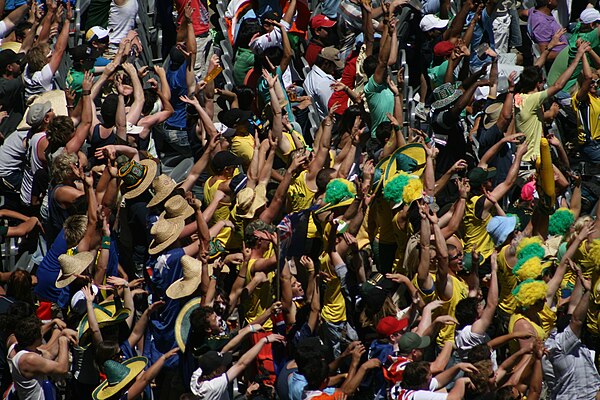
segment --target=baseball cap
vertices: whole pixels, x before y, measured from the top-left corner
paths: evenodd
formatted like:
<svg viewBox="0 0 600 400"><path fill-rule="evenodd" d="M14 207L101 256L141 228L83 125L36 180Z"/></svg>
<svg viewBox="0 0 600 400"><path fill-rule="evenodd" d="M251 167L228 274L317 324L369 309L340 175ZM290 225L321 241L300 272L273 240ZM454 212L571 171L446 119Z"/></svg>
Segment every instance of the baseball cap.
<svg viewBox="0 0 600 400"><path fill-rule="evenodd" d="M591 8L587 8L581 12L580 17L581 22L585 24L590 24L597 21L600 21L600 12L594 8L589 7Z"/></svg>
<svg viewBox="0 0 600 400"><path fill-rule="evenodd" d="M249 121L252 116L252 112L236 108L232 108L232 109L219 112L218 117L219 121L223 123L226 126L230 128L234 128L236 124Z"/></svg>
<svg viewBox="0 0 600 400"><path fill-rule="evenodd" d="M109 31L106 29L102 27L98 26L92 26L86 33L86 40L87 42L98 41L108 41L109 37Z"/></svg>
<svg viewBox="0 0 600 400"><path fill-rule="evenodd" d="M240 173L236 175L230 180L229 188L236 196L239 191L240 191L246 187L247 181L247 177L244 173Z"/></svg>
<svg viewBox="0 0 600 400"><path fill-rule="evenodd" d="M395 333L402 331L406 329L408 325L408 318L404 318L399 320L393 316L389 316L381 319L375 328L377 332L380 336L387 337Z"/></svg>
<svg viewBox="0 0 600 400"><path fill-rule="evenodd" d="M449 20L443 20L436 16L432 14L426 14L422 19L419 25L422 31L426 32L435 29L443 29L447 27Z"/></svg>
<svg viewBox="0 0 600 400"><path fill-rule="evenodd" d="M6 68L9 64L16 63L21 63L25 55L22 53L16 53L12 49L8 49L0 52L0 73L5 74Z"/></svg>
<svg viewBox="0 0 600 400"><path fill-rule="evenodd" d="M85 44L74 47L68 51L69 52L74 62L83 60L96 59L98 56L97 52L89 46Z"/></svg>
<svg viewBox="0 0 600 400"><path fill-rule="evenodd" d="M398 345L400 352L404 354L409 353L415 349L422 349L428 347L431 341L429 336L422 337L417 334L413 332L407 332L399 339Z"/></svg>
<svg viewBox="0 0 600 400"><path fill-rule="evenodd" d="M332 20L326 16L321 14L314 16L310 21L310 28L314 30L320 28L329 28L334 26L337 22L334 20Z"/></svg>
<svg viewBox="0 0 600 400"><path fill-rule="evenodd" d="M26 116L26 123L31 126L34 127L38 126L42 123L45 116L52 108L52 102L48 101L44 103L35 103L29 106Z"/></svg>
<svg viewBox="0 0 600 400"><path fill-rule="evenodd" d="M198 359L198 365L202 370L202 375L206 376L210 374L216 370L221 367L230 365L232 361L232 355L230 352L222 353L215 351L208 351Z"/></svg>
<svg viewBox="0 0 600 400"><path fill-rule="evenodd" d="M455 46L452 42L448 41L441 41L436 44L433 49L434 55L437 57L446 57L451 55L453 50L454 50Z"/></svg>
<svg viewBox="0 0 600 400"><path fill-rule="evenodd" d="M329 46L322 49L319 55L321 58L334 62L336 66L336 68L340 69L344 68L344 61L339 58L339 50L333 46Z"/></svg>
<svg viewBox="0 0 600 400"><path fill-rule="evenodd" d="M223 137L227 138L235 136L236 132L235 129L230 128L224 124L220 122L215 122L214 125L218 133L222 135Z"/></svg>
<svg viewBox="0 0 600 400"><path fill-rule="evenodd" d="M361 294L366 306L370 310L380 310L389 294L392 293L394 289L394 283L390 280L380 273L377 272L370 275L368 280L363 283L361 287Z"/></svg>
<svg viewBox="0 0 600 400"><path fill-rule="evenodd" d="M128 122L127 123L126 130L126 134L129 135L138 135L143 131L143 127L132 124L134 123Z"/></svg>
<svg viewBox="0 0 600 400"><path fill-rule="evenodd" d="M473 187L476 188L482 185L487 181L492 178L496 176L496 168L492 168L486 169L479 167L472 169L468 174L468 178L472 188Z"/></svg>
<svg viewBox="0 0 600 400"><path fill-rule="evenodd" d="M221 151L214 155L211 163L214 171L221 171L225 168L231 166L236 166L241 164L241 160L235 155L229 151Z"/></svg>

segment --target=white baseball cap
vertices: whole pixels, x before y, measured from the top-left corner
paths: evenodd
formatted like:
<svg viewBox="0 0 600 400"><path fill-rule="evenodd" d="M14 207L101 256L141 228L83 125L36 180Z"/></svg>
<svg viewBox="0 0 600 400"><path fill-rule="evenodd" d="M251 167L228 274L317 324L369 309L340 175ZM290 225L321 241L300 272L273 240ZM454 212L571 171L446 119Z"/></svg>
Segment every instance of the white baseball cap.
<svg viewBox="0 0 600 400"><path fill-rule="evenodd" d="M443 20L436 16L432 14L426 14L422 19L419 26L420 26L421 30L425 32L429 31L433 29L443 29L447 27L449 20Z"/></svg>
<svg viewBox="0 0 600 400"><path fill-rule="evenodd" d="M593 8L586 8L585 10L581 12L580 17L581 22L585 24L590 24L597 21L600 21L600 13L597 9Z"/></svg>

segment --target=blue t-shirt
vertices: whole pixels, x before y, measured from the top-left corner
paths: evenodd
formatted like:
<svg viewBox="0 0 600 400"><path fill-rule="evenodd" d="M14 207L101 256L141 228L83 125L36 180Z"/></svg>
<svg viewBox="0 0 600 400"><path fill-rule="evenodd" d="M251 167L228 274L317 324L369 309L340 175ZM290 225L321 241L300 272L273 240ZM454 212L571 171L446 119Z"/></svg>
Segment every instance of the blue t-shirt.
<svg viewBox="0 0 600 400"><path fill-rule="evenodd" d="M495 51L495 43L492 22L492 20L484 9L481 14L481 18L475 26L471 42L471 50L470 67L473 69L480 69L485 64L491 62L491 56L485 55L480 60L475 49L482 43L488 43L491 49ZM474 12L470 12L465 23L469 24L475 14Z"/></svg>
<svg viewBox="0 0 600 400"><path fill-rule="evenodd" d="M187 62L184 62L178 69L174 71L168 68L166 72L167 81L171 90L171 103L174 109L174 114L165 122L170 126L185 130L187 123L186 119L187 115L186 108L186 104L179 99L180 96L188 95L188 91L186 77Z"/></svg>
<svg viewBox="0 0 600 400"><path fill-rule="evenodd" d="M167 288L175 281L182 277L182 271L181 258L186 254L182 248L178 248L163 253L148 260L148 266L152 268L152 298L154 302L161 300L165 300L165 306L158 312L153 313L151 317L147 332L147 339L152 336L153 340L148 340L144 350L144 355L153 363L163 354L167 352L176 346L174 330L176 319L181 307L181 302L177 299L170 299L165 293ZM172 368L178 365L179 356L175 355L166 361L166 367Z"/></svg>

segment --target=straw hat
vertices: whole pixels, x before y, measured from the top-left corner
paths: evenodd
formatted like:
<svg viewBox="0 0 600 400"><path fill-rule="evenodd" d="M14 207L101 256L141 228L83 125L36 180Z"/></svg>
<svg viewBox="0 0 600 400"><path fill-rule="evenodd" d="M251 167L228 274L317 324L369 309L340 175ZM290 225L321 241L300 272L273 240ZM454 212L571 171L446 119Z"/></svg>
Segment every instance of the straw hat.
<svg viewBox="0 0 600 400"><path fill-rule="evenodd" d="M156 206L167 198L181 183L177 183L171 178L165 174L161 174L152 181L152 189L154 196L147 205L148 208Z"/></svg>
<svg viewBox="0 0 600 400"><path fill-rule="evenodd" d="M100 329L108 326L115 325L128 318L131 314L131 310L127 308L121 308L117 310L115 302L111 300L100 304L94 304L93 307L95 316ZM78 326L77 330L79 341L79 346L83 348L85 343L89 338L90 330L87 312L81 320Z"/></svg>
<svg viewBox="0 0 600 400"><path fill-rule="evenodd" d="M157 169L157 165L155 161L148 159L146 159L139 162L132 160L119 166L118 174L122 181L120 188L122 194L125 199L131 199L140 195L148 189L156 175Z"/></svg>
<svg viewBox="0 0 600 400"><path fill-rule="evenodd" d="M104 364L104 368L107 379L105 380L93 391L92 396L94 400L100 400L107 399L113 396L123 389L131 382L144 370L148 363L148 358L137 356L120 363L112 360L107 360Z"/></svg>
<svg viewBox="0 0 600 400"><path fill-rule="evenodd" d="M166 293L167 296L172 299L177 299L189 296L197 289L201 282L202 268L202 262L196 259L186 255L181 258L182 270L182 278L175 281L167 288Z"/></svg>
<svg viewBox="0 0 600 400"><path fill-rule="evenodd" d="M186 219L194 214L194 210L181 195L176 195L171 198L165 203L165 210L160 215L159 219L172 219L177 218L185 220Z"/></svg>
<svg viewBox="0 0 600 400"><path fill-rule="evenodd" d="M160 218L153 226L150 233L153 237L153 239L147 252L151 255L159 253L175 242L184 228L185 221L180 218L168 219Z"/></svg>
<svg viewBox="0 0 600 400"><path fill-rule="evenodd" d="M176 341L181 352L185 352L185 349L188 337L191 327L190 317L194 310L201 306L201 297L195 297L187 302L181 309L176 319L174 332Z"/></svg>
<svg viewBox="0 0 600 400"><path fill-rule="evenodd" d="M61 269L57 278L55 285L58 288L64 288L74 281L78 275L85 271L96 259L96 252L91 252L81 252L74 255L68 255L66 254L60 255L58 259L60 264Z"/></svg>
<svg viewBox="0 0 600 400"><path fill-rule="evenodd" d="M255 212L267 203L266 192L266 186L264 183L260 183L253 189L247 187L241 190L236 196L237 208L237 217L250 219L255 217Z"/></svg>

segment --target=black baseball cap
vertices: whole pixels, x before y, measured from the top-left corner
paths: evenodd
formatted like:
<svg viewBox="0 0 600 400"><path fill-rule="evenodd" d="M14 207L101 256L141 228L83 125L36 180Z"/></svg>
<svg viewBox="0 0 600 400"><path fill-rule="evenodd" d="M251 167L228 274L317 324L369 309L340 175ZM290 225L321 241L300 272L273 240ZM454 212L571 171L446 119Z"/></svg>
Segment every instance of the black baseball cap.
<svg viewBox="0 0 600 400"><path fill-rule="evenodd" d="M198 365L202 370L202 376L208 375L212 373L216 370L221 367L225 367L229 366L232 362L232 355L230 352L222 353L215 351L209 351L198 359Z"/></svg>
<svg viewBox="0 0 600 400"><path fill-rule="evenodd" d="M224 110L218 113L218 117L219 121L225 125L230 128L234 128L238 124L244 122L248 123L252 117L252 112L248 111L237 108L234 108L229 110Z"/></svg>
<svg viewBox="0 0 600 400"><path fill-rule="evenodd" d="M7 49L0 52L0 74L4 74L6 72L6 68L9 64L16 63L21 64L26 54L20 53L15 53L12 49Z"/></svg>
<svg viewBox="0 0 600 400"><path fill-rule="evenodd" d="M69 52L74 62L85 60L95 60L100 55L97 51L86 44L82 44L73 48L69 50Z"/></svg>
<svg viewBox="0 0 600 400"><path fill-rule="evenodd" d="M237 166L241 164L241 159L229 151L221 151L216 153L211 162L212 169L217 172L221 171L225 168L231 166Z"/></svg>

